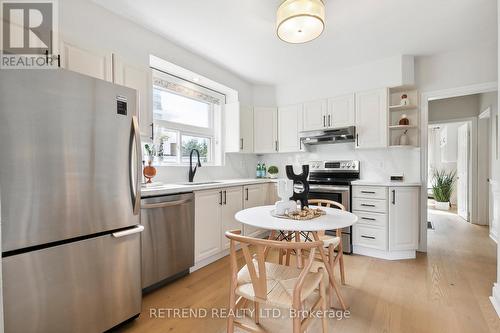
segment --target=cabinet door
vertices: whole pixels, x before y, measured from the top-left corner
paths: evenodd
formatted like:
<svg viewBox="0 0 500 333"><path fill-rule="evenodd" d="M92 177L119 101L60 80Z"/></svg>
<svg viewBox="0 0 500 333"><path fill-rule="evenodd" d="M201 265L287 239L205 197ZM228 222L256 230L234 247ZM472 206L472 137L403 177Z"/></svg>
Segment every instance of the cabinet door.
<svg viewBox="0 0 500 333"><path fill-rule="evenodd" d="M244 187L244 192L243 194L244 198L243 203L244 209L260 206L266 205L267 195L267 184L259 184L255 185L249 185ZM254 237L261 233L264 230L245 225L244 226L244 235Z"/></svg>
<svg viewBox="0 0 500 333"><path fill-rule="evenodd" d="M299 138L299 131L301 130L302 124L301 118L302 118L302 105L292 105L294 106L280 107L278 110L278 150L281 152L296 152L301 150L301 146Z"/></svg>
<svg viewBox="0 0 500 333"><path fill-rule="evenodd" d="M62 68L107 81L112 81L112 53L85 50L64 42L62 42L61 52Z"/></svg>
<svg viewBox="0 0 500 333"><path fill-rule="evenodd" d="M390 200L389 205L389 251L400 250L416 250L418 246L418 240L420 219L419 194L419 188L415 187L391 187L389 190L389 196Z"/></svg>
<svg viewBox="0 0 500 333"><path fill-rule="evenodd" d="M120 58L114 55L113 57L114 69L114 82L116 83L136 90L137 94L137 113L139 117L140 131L142 136L152 138L152 93L151 95L152 87L151 69L146 66L142 68L138 66L134 66L130 65Z"/></svg>
<svg viewBox="0 0 500 333"><path fill-rule="evenodd" d="M227 188L223 189L223 195L222 216L221 214L222 222L222 250L229 248L229 239L225 237L224 232L232 230L241 230L243 225L234 218L235 214L243 209L243 189L240 185L239 187L235 187Z"/></svg>
<svg viewBox="0 0 500 333"><path fill-rule="evenodd" d="M240 152L247 153L253 153L254 149L254 135L253 108L248 106L242 106L240 109Z"/></svg>
<svg viewBox="0 0 500 333"><path fill-rule="evenodd" d="M277 108L261 107L255 107L254 110L254 153L270 153L277 152Z"/></svg>
<svg viewBox="0 0 500 333"><path fill-rule="evenodd" d="M387 146L387 130L388 126L387 115L387 89L378 89L364 92L356 93L355 117L356 123L356 148L383 148Z"/></svg>
<svg viewBox="0 0 500 333"><path fill-rule="evenodd" d="M328 107L327 124L329 128L336 128L350 126L355 126L355 121L354 94L345 95L336 97L328 99Z"/></svg>
<svg viewBox="0 0 500 333"><path fill-rule="evenodd" d="M306 131L311 130L324 129L327 125L327 100L323 99L324 100L319 100L307 102L303 104L303 129Z"/></svg>
<svg viewBox="0 0 500 333"><path fill-rule="evenodd" d="M211 256L221 252L221 200L221 190L209 190L207 191L203 191L195 192L195 262L198 262Z"/></svg>

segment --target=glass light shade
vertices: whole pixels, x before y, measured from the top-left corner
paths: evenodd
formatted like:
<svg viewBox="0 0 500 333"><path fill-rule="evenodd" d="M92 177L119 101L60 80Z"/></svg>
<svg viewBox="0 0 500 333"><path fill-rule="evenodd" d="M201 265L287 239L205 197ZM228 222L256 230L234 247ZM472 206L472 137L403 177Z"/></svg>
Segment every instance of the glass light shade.
<svg viewBox="0 0 500 333"><path fill-rule="evenodd" d="M279 7L277 13L277 34L279 38L286 42L293 43L304 43L313 40L321 35L324 29L325 13L325 7L322 0L285 0Z"/></svg>

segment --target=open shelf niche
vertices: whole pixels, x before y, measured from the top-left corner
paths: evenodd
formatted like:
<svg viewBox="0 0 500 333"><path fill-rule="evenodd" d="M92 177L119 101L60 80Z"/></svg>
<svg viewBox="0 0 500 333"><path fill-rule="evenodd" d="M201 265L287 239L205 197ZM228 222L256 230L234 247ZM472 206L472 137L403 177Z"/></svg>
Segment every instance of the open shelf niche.
<svg viewBox="0 0 500 333"><path fill-rule="evenodd" d="M417 89L413 86L401 86L389 88L389 105L388 128L389 147L396 148L415 148L419 147L420 138L419 117L419 97ZM409 146L401 146L399 142L399 137L406 131L409 138ZM399 121L404 113L409 120L409 125L399 125ZM409 105L401 105L401 97L405 93L409 99Z"/></svg>

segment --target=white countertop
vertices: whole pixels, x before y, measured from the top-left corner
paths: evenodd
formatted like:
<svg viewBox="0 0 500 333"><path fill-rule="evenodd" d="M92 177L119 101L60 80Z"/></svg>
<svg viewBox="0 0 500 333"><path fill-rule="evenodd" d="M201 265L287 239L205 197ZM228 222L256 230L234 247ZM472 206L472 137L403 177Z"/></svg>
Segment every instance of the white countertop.
<svg viewBox="0 0 500 333"><path fill-rule="evenodd" d="M230 179L228 180L217 180L212 183L200 184L197 184L196 180L193 184L182 183L166 184L146 188L144 187L141 188L141 197L147 197L173 194L191 192L201 190L213 189L226 187L233 186L238 186L256 184L273 182L277 180L271 179ZM203 181L198 181L201 183Z"/></svg>
<svg viewBox="0 0 500 333"><path fill-rule="evenodd" d="M352 185L373 186L377 186L398 187L406 187L421 186L421 182L417 182L395 181L381 181L361 180L357 180L351 182Z"/></svg>

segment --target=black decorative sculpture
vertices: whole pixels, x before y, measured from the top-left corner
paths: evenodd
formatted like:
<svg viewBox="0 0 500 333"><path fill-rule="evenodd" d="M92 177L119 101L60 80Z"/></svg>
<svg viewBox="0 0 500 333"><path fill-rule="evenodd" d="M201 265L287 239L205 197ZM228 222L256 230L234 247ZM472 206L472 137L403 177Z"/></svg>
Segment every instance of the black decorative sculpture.
<svg viewBox="0 0 500 333"><path fill-rule="evenodd" d="M294 195L289 199L295 201L299 200L301 204L302 209L308 206L308 201L309 189L310 189L308 180L309 169L309 165L302 165L302 173L297 175L294 171L292 165L286 165L286 171L287 177L292 180L296 184L302 185L302 190L296 190L294 187Z"/></svg>

